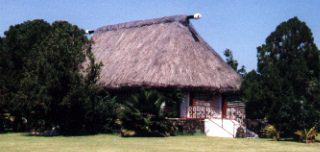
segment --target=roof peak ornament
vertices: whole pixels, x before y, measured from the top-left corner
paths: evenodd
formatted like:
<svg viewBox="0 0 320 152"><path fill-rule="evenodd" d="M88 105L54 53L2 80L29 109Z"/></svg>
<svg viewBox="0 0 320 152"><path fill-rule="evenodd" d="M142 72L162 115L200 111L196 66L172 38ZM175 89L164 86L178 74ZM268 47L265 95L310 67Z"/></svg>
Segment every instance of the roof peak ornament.
<svg viewBox="0 0 320 152"><path fill-rule="evenodd" d="M193 16L194 19L198 19L202 18L202 15L199 13L195 13Z"/></svg>
<svg viewBox="0 0 320 152"><path fill-rule="evenodd" d="M203 17L202 16L200 13L196 13L193 15L189 15L188 14L187 19L195 19L197 20Z"/></svg>
<svg viewBox="0 0 320 152"><path fill-rule="evenodd" d="M94 33L94 30L85 30L85 34L90 34Z"/></svg>

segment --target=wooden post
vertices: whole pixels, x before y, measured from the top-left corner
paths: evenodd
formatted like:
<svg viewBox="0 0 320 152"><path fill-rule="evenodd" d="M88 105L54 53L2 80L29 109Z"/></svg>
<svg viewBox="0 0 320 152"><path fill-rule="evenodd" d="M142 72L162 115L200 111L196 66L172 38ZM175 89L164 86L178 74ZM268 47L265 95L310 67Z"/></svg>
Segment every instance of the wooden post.
<svg viewBox="0 0 320 152"><path fill-rule="evenodd" d="M227 100L226 102L225 97L222 96L222 104L223 102L222 111L222 118L227 118L227 107L228 109Z"/></svg>

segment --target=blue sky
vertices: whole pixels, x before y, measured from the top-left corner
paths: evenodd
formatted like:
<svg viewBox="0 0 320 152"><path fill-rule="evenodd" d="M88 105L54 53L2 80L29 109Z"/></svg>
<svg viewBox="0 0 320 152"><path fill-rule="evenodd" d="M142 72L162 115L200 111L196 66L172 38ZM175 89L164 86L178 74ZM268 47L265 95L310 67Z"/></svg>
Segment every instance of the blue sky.
<svg viewBox="0 0 320 152"><path fill-rule="evenodd" d="M85 29L94 29L105 25L140 19L145 19L178 14L192 14L199 12L203 15L203 19L191 21L202 37L222 56L223 52L226 48L233 50L235 58L238 60L240 65L244 65L249 69L255 69L257 64L256 53L256 47L264 43L265 39L275 28L280 23L292 17L296 16L305 21L312 31L316 43L320 48L320 1L314 0L237 0L229 1L227 0L193 0L195 1L187 0L135 0L89 0L51 0L0 0L0 35L3 36L3 32L7 30L9 26L29 20L42 18L50 22L57 20L66 20Z"/></svg>

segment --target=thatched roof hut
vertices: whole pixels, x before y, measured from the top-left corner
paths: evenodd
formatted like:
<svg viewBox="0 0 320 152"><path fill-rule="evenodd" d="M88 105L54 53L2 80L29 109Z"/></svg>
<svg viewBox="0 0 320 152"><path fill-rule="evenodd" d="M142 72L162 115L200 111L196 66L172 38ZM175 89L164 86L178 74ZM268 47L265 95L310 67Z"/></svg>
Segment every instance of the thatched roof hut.
<svg viewBox="0 0 320 152"><path fill-rule="evenodd" d="M231 92L236 91L240 88L241 79L239 75L229 66L224 61L199 35L189 21L193 16L179 15L146 20L135 21L101 27L94 31L93 39L94 43L92 49L97 61L101 61L103 65L101 72L100 84L107 89L116 89L136 87L167 88L195 89L208 90L220 92Z"/></svg>

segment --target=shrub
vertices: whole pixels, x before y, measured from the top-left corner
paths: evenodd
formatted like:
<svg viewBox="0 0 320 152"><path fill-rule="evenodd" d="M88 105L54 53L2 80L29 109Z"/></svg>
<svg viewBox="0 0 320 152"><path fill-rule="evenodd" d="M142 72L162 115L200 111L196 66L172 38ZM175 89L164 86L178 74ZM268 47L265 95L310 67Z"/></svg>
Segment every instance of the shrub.
<svg viewBox="0 0 320 152"><path fill-rule="evenodd" d="M171 131L173 127L169 121L165 119L164 114L165 96L160 92L156 90L147 90L143 89L138 92L133 94L126 100L122 104L120 108L121 110L120 116L119 123L121 127L121 135L124 136L169 136Z"/></svg>
<svg viewBox="0 0 320 152"><path fill-rule="evenodd" d="M268 124L270 125L267 125L264 129L265 134L268 138L272 138L278 140L280 139L280 134L276 128L275 127L275 126Z"/></svg>
<svg viewBox="0 0 320 152"><path fill-rule="evenodd" d="M239 138L245 138L246 137L244 128L240 126L240 127L237 128L236 137Z"/></svg>
<svg viewBox="0 0 320 152"><path fill-rule="evenodd" d="M306 141L304 142L309 143L314 142L315 138L316 137L318 133L317 132L316 127L313 127L311 128L307 130L308 129L301 130L297 130L294 134L298 136L301 141Z"/></svg>
<svg viewBox="0 0 320 152"><path fill-rule="evenodd" d="M163 117L154 116L141 114L142 113L137 113L130 111L126 111L120 119L121 133L121 135L126 137L131 136L169 136L170 134L170 126L167 120Z"/></svg>
<svg viewBox="0 0 320 152"><path fill-rule="evenodd" d="M91 101L87 106L86 110L85 121L86 131L90 133L107 133L114 132L118 131L118 127L116 123L117 117L118 104L117 103L116 97L111 96L108 92L104 91L99 91L99 93L93 95Z"/></svg>
<svg viewBox="0 0 320 152"><path fill-rule="evenodd" d="M132 130L122 129L121 128L120 135L123 137L132 137L136 136L136 132Z"/></svg>

